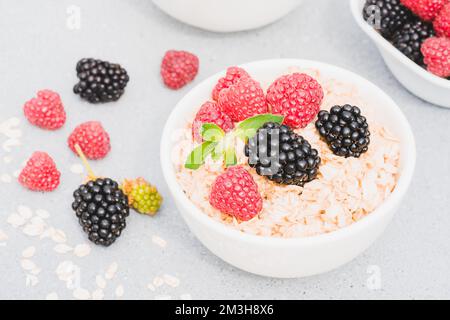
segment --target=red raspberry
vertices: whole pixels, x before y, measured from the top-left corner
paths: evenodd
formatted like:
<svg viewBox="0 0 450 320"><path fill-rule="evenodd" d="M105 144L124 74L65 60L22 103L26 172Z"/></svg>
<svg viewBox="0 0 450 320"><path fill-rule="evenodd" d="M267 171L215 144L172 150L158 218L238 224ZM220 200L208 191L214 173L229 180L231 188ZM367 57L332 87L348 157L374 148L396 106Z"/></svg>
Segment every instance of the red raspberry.
<svg viewBox="0 0 450 320"><path fill-rule="evenodd" d="M263 204L261 196L258 191L258 187L253 178L244 168L240 166L231 167L224 173L217 177L212 187L209 203L215 208L226 214L231 215L242 221L247 221L253 218L261 212Z"/></svg>
<svg viewBox="0 0 450 320"><path fill-rule="evenodd" d="M433 37L424 41L421 48L422 53L424 56L424 61L427 66L428 71L440 77L450 77L450 38L440 37L441 38Z"/></svg>
<svg viewBox="0 0 450 320"><path fill-rule="evenodd" d="M313 78L306 74L294 73L295 74L285 75L277 79L269 88L267 94L267 101L272 107L272 113L284 115L285 117L284 123L294 128L304 128L313 120L319 111L324 95L321 85Z"/></svg>
<svg viewBox="0 0 450 320"><path fill-rule="evenodd" d="M61 128L64 124L66 120L66 114L59 94L50 90L42 90L37 92L37 97L33 98L25 103L23 110L26 118L28 119L30 123L44 129L53 130Z"/></svg>
<svg viewBox="0 0 450 320"><path fill-rule="evenodd" d="M161 70L161 75L166 86L172 89L178 89L184 86L193 80L196 76L198 72L199 66L199 60L197 56L188 52L184 51L179 51L171 50L167 51L162 61Z"/></svg>
<svg viewBox="0 0 450 320"><path fill-rule="evenodd" d="M60 173L57 168L53 160L47 153L38 151L33 153L30 159L28 160L26 165L21 172L18 178L19 182L25 187L31 190L36 191L51 191L55 190L58 186L60 182Z"/></svg>
<svg viewBox="0 0 450 320"><path fill-rule="evenodd" d="M222 128L225 132L229 132L234 128L234 124L228 115L221 111L215 102L211 102L207 101L209 102L204 103L196 115L192 128L192 132L194 140L198 142L202 142L202 138L200 134L200 130L203 123L213 123L217 125Z"/></svg>
<svg viewBox="0 0 450 320"><path fill-rule="evenodd" d="M110 142L110 138L107 132L105 131L100 122L96 121L90 121L82 124L75 128L71 134L68 139L68 144L72 151L76 153L75 145L78 144L83 152L87 158L94 160L104 158L108 153L111 149Z"/></svg>
<svg viewBox="0 0 450 320"><path fill-rule="evenodd" d="M434 27L435 30L438 36L441 36L450 38L450 1L439 13L433 23Z"/></svg>
<svg viewBox="0 0 450 320"><path fill-rule="evenodd" d="M426 21L433 21L443 7L449 0L401 0L401 3L412 11L421 18Z"/></svg>
<svg viewBox="0 0 450 320"><path fill-rule="evenodd" d="M238 122L242 121L250 117L260 114L268 113L268 107L263 90L258 82L250 78L244 78L237 83L221 91L219 95L218 104L222 111L226 113L233 121Z"/></svg>
<svg viewBox="0 0 450 320"><path fill-rule="evenodd" d="M231 67L227 69L227 71L225 77L220 78L218 82L214 88L212 94L212 98L217 101L218 100L220 91L223 89L229 88L231 86L237 83L243 78L250 78L249 74L243 69L238 67Z"/></svg>

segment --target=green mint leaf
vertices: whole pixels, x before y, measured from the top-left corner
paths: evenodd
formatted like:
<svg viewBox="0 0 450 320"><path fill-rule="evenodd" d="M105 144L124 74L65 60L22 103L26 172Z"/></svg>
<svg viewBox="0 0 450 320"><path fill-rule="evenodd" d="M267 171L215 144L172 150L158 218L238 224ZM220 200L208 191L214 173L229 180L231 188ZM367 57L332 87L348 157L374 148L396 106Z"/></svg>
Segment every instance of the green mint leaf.
<svg viewBox="0 0 450 320"><path fill-rule="evenodd" d="M222 140L225 135L225 132L220 127L215 124L211 123L204 123L201 128L201 134L202 138L206 141L217 142L221 140Z"/></svg>
<svg viewBox="0 0 450 320"><path fill-rule="evenodd" d="M206 141L201 144L201 145L197 147L189 154L185 164L185 167L188 169L195 170L199 169L201 165L203 165L205 160L207 156L213 152L218 143L216 142Z"/></svg>
<svg viewBox="0 0 450 320"><path fill-rule="evenodd" d="M235 166L237 163L237 156L234 147L231 147L226 150L224 155L225 165L227 168L233 166Z"/></svg>
<svg viewBox="0 0 450 320"><path fill-rule="evenodd" d="M281 124L284 120L284 116L271 114L261 114L263 115L258 115L247 119L239 123L236 130L236 136L244 140L253 137L258 129L262 127L266 122L272 122Z"/></svg>

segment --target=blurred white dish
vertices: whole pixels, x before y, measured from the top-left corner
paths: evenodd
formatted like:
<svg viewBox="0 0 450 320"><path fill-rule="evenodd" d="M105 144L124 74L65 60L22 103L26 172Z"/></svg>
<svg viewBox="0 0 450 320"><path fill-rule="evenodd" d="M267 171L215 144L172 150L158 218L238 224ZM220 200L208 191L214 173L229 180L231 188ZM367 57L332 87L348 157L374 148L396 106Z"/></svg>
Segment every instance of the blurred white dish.
<svg viewBox="0 0 450 320"><path fill-rule="evenodd" d="M380 89L362 77L341 68L318 62L303 60L278 59L254 62L242 66L257 80L270 83L278 76L296 67L319 70L323 76L354 85L360 95L373 102L380 110L375 114L376 121L386 127L388 131L400 140L400 162L398 183L391 195L375 210L366 217L351 225L330 233L304 238L278 238L258 236L244 233L231 228L209 217L190 201L178 183L172 157L172 151L178 141L173 136L177 129L186 125L200 105L211 97L211 90L225 71L211 77L195 87L176 105L166 123L161 140L161 163L165 179L179 211L193 233L208 249L227 262L241 269L260 275L283 278L304 277L329 271L349 262L369 247L381 234L392 218L403 198L412 179L416 156L415 141L410 127L402 112L395 102Z"/></svg>
<svg viewBox="0 0 450 320"><path fill-rule="evenodd" d="M162 10L171 16L185 23L204 29L217 32L230 32L246 30L257 28L271 23L286 15L298 6L302 0L153 0L154 3Z"/></svg>
<svg viewBox="0 0 450 320"><path fill-rule="evenodd" d="M448 108L450 108L450 80L440 78L428 72L409 59L392 45L390 42L385 39L371 26L364 20L362 14L365 2L365 0L350 0L351 10L356 21L361 28L372 40L378 48L386 64L397 79L411 92L415 95L431 103Z"/></svg>

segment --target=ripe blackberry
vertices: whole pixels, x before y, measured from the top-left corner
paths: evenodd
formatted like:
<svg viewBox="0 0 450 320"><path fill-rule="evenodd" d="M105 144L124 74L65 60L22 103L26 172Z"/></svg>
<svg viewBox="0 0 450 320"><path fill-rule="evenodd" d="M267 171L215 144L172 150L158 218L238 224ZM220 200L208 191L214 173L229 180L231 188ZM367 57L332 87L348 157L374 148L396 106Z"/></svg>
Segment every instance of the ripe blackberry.
<svg viewBox="0 0 450 320"><path fill-rule="evenodd" d="M100 103L116 101L121 97L128 82L129 78L127 71L118 64L114 64L109 62L90 58L86 58L79 61L76 66L77 76L80 81L75 85L73 90L75 94L79 94L84 99L92 103Z"/></svg>
<svg viewBox="0 0 450 320"><path fill-rule="evenodd" d="M73 193L74 201L71 206L75 212L84 231L88 234L89 240L98 245L109 246L119 237L126 226L126 219L129 215L129 208L128 199L120 189L118 183L108 178L98 178L81 186Z"/></svg>
<svg viewBox="0 0 450 320"><path fill-rule="evenodd" d="M429 38L434 36L435 32L431 23L425 22L417 18L415 20L408 23L404 25L401 29L397 30L393 36L392 42L394 46L410 59L419 65L424 67L424 58L421 52L421 46L424 41Z"/></svg>
<svg viewBox="0 0 450 320"><path fill-rule="evenodd" d="M401 4L400 0L367 0L363 9L363 15L364 19L378 30L386 39L391 39L394 32L400 28L410 20L412 19L413 15L411 11L403 5Z"/></svg>
<svg viewBox="0 0 450 320"><path fill-rule="evenodd" d="M358 158L363 153L367 151L370 143L370 134L368 124L365 117L361 115L361 111L358 107L349 105L348 104L343 106L335 106L331 108L330 112L323 110L319 112L318 119L315 124L316 127L322 137L327 143L335 155L346 157L354 157Z"/></svg>
<svg viewBox="0 0 450 320"><path fill-rule="evenodd" d="M304 184L313 180L317 177L318 170L321 160L316 149L312 148L309 142L299 135L294 132L289 126L270 122L259 129L254 137L248 140L244 150L245 154L248 158L248 162L251 167L256 168L256 172L261 176L265 176L270 180L280 184L304 186Z"/></svg>

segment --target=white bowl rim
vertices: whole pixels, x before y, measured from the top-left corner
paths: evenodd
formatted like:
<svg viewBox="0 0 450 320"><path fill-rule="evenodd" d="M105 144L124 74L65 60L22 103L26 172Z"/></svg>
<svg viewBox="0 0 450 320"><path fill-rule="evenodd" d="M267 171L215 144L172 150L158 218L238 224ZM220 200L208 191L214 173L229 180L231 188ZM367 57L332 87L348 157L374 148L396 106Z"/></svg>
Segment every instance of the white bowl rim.
<svg viewBox="0 0 450 320"><path fill-rule="evenodd" d="M250 69L263 67L268 64L279 64L287 67L300 65L306 68L326 69L345 74L352 77L357 82L368 86L377 91L389 101L399 121L399 126L402 126L406 137L405 142L406 147L404 156L408 159L405 163L395 189L379 207L362 219L350 225L332 232L308 237L288 238L279 238L249 234L236 230L211 218L201 211L184 193L176 178L174 167L170 157L172 151L171 134L176 125L177 119L177 111L185 106L184 101L187 100L199 90L212 90L215 81L224 74L224 70L206 79L188 92L178 103L172 111L165 125L161 140L160 152L161 164L164 177L173 196L199 220L203 224L217 232L229 237L239 238L243 241L271 246L283 247L290 246L294 247L326 244L349 236L366 228L370 227L371 223L391 211L406 193L413 177L416 159L416 151L415 140L410 125L398 105L383 91L368 80L348 70L328 64L311 60L293 59L274 59L272 60L261 60L240 65L240 67Z"/></svg>
<svg viewBox="0 0 450 320"><path fill-rule="evenodd" d="M350 0L350 4L352 13L356 21L360 27L377 45L381 46L398 60L404 65L418 76L422 78L427 81L431 82L436 85L445 88L450 89L450 80L443 78L437 76L427 71L412 61L397 49L378 32L365 21L362 16L362 12L360 10L360 3L365 0Z"/></svg>

